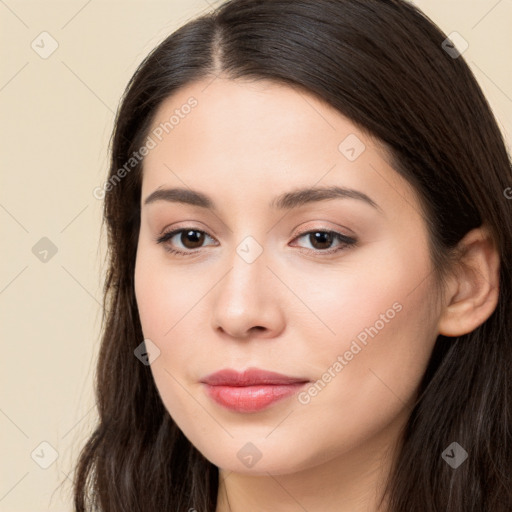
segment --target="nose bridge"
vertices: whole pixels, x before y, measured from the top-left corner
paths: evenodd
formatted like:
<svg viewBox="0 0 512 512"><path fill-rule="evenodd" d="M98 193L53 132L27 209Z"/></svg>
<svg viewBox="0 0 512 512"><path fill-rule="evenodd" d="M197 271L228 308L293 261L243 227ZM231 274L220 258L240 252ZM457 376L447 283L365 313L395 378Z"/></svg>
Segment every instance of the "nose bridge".
<svg viewBox="0 0 512 512"><path fill-rule="evenodd" d="M219 285L214 304L214 324L233 336L245 337L248 330L254 327L264 328L269 331L274 331L279 328L282 320L282 313L279 306L277 287L273 286L271 280L275 278L267 267L269 261L268 252L254 236L248 235L235 247L229 258L229 264L230 270Z"/></svg>
<svg viewBox="0 0 512 512"><path fill-rule="evenodd" d="M231 270L225 282L225 287L232 300L240 301L240 305L246 307L250 304L255 304L262 300L261 294L264 293L266 281L267 281L270 273L267 267L268 259L268 255L262 244L259 243L252 235L248 235L235 247L230 259Z"/></svg>

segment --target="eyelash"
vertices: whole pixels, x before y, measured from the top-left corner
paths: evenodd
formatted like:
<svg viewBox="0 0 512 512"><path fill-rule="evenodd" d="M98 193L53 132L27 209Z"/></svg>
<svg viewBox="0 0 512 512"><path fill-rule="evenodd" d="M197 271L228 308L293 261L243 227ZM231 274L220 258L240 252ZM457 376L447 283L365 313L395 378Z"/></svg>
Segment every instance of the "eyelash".
<svg viewBox="0 0 512 512"><path fill-rule="evenodd" d="M315 229L307 231L296 236L293 240L315 233L325 233L333 235L335 240L339 241L340 245L332 249L321 250L317 249L310 249L304 248L307 252L324 255L330 255L349 248L357 243L357 239L349 237L335 231L329 230ZM155 240L157 244L163 244L165 250L170 253L179 256L191 256L196 254L200 249L185 251L178 250L169 246L166 242L171 239L177 234L188 231L192 231L203 234L214 240L216 240L204 231L191 227L187 227L165 232L160 236L158 236Z"/></svg>

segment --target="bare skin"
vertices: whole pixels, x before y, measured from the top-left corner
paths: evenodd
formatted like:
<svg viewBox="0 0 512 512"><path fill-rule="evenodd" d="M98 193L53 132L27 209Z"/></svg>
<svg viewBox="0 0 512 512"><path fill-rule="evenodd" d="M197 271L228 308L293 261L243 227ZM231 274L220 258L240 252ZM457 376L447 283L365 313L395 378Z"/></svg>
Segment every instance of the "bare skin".
<svg viewBox="0 0 512 512"><path fill-rule="evenodd" d="M350 512L386 512L377 505L438 333L454 336L473 330L490 316L497 303L498 257L484 228L470 232L463 242L469 247L466 264L475 271L455 272L442 294L436 289L425 221L416 192L390 165L384 149L334 109L308 93L266 81L254 83L218 78L193 83L162 102L150 130L169 120L178 108L179 119L145 157L141 201L141 224L135 274L136 296L144 334L161 352L150 366L165 407L186 436L220 471L217 512ZM224 367L242 371L250 366L310 380L309 387L256 413L229 411L206 395L200 379ZM289 209L273 209L268 205L276 196L304 187L326 187L334 185L365 193L375 205L354 197L323 199ZM144 203L155 190L177 187L198 191L210 197L218 210L163 200ZM202 244L193 246L181 232L162 244L155 241L161 234L178 228L203 232ZM321 246L309 233L332 231L357 241L347 246L336 237ZM259 460L250 466L243 456L248 451ZM192 109L182 108L192 96L198 102ZM183 251L185 255L170 254L165 247Z"/></svg>

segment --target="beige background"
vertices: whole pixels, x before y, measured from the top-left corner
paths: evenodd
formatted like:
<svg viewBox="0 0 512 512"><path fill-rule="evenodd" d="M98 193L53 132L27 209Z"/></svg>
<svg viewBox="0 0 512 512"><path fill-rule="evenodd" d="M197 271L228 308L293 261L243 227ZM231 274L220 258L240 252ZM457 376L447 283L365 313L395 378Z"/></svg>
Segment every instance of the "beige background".
<svg viewBox="0 0 512 512"><path fill-rule="evenodd" d="M198 0L137 1L83 0L55 2L0 0L1 47L0 92L2 156L1 161L0 215L3 262L0 277L0 303L2 340L0 414L2 472L0 482L0 511L72 511L70 474L76 457L95 420L93 378L99 339L104 251L104 236L100 239L101 202L93 197L92 190L103 183L107 172L107 148L116 108L124 88L141 59L173 30L192 17L221 2ZM512 0L447 1L422 1L415 3L448 34L456 30L470 43L465 55L493 109L508 142L512 139ZM43 263L31 250L45 236L58 250ZM49 36L38 36L45 30L59 44L56 51L44 60L31 46L42 52L51 48ZM59 457L52 463L52 446ZM50 464L46 470L39 465Z"/></svg>

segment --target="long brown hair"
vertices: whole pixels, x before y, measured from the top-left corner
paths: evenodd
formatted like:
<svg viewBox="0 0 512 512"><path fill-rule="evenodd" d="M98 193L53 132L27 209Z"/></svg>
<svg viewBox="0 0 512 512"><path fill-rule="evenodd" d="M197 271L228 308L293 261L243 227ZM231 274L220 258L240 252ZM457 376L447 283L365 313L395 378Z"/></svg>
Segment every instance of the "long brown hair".
<svg viewBox="0 0 512 512"><path fill-rule="evenodd" d="M463 57L446 51L445 34L416 7L402 0L231 0L212 12L188 23L169 36L144 59L129 82L117 114L111 145L110 185L105 187L104 218L108 231L108 270L105 283L103 327L95 390L100 421L81 451L76 467L74 487L75 511L131 511L216 511L219 471L187 440L163 406L148 366L142 364L133 354L143 338L134 292L134 269L140 220L141 161L120 177L119 171L145 142L151 121L162 100L191 82L220 74L233 78L266 79L301 87L323 99L388 148L396 170L415 187L421 198L429 230L432 257L440 276L457 244L468 231L485 223L490 229L501 258L498 305L490 317L473 332L456 338L438 337L415 404L405 430L397 464L388 480L391 512L510 512L512 508L512 273L512 181L511 162L492 111ZM462 466L452 469L440 455L455 440L470 454Z"/></svg>

